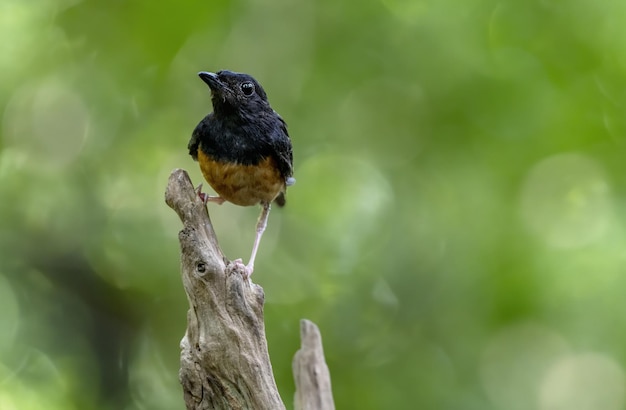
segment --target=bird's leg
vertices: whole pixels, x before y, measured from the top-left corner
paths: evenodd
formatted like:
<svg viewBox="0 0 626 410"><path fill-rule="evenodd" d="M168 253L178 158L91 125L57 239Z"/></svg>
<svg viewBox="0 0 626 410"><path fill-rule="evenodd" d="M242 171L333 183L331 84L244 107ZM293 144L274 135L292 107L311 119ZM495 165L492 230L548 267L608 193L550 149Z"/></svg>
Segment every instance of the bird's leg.
<svg viewBox="0 0 626 410"><path fill-rule="evenodd" d="M203 202L205 205L209 202L214 202L220 205L226 200L218 196L211 196L203 192L202 191L202 185L204 184L201 184L196 188L196 192L199 197Z"/></svg>
<svg viewBox="0 0 626 410"><path fill-rule="evenodd" d="M246 270L249 276L253 273L256 254L258 249L261 238L267 225L268 218L271 207L271 205L268 201L267 203L262 203L262 211L259 217L256 228L256 235L250 259L248 265L246 266Z"/></svg>

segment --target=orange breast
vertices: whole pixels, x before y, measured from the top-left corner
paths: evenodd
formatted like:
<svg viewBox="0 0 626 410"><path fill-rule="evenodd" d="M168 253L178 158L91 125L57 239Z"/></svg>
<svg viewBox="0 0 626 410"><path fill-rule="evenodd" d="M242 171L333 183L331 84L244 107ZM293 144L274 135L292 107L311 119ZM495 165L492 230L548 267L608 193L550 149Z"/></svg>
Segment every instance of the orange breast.
<svg viewBox="0 0 626 410"><path fill-rule="evenodd" d="M219 196L232 203L242 206L248 206L255 205L261 202L272 202L285 188L285 183L279 172L273 159L270 156L256 165L246 165L216 161L210 158L199 149L198 154L198 160L203 175L206 180Z"/></svg>

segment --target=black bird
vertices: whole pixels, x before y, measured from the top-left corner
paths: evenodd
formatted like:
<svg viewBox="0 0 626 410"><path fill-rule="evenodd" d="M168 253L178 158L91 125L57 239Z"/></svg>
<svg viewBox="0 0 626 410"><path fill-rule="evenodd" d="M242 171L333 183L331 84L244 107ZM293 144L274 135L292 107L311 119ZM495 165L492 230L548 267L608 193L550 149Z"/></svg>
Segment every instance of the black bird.
<svg viewBox="0 0 626 410"><path fill-rule="evenodd" d="M250 75L223 70L216 73L200 72L199 76L211 89L213 112L209 114L196 126L188 145L189 153L199 164L204 177L219 196L210 196L201 192L201 185L198 189L198 194L205 203L209 201L221 204L225 201L242 206L262 205L262 210L256 228L256 236L249 262L246 268L248 275L252 274L256 255L261 238L266 227L272 201L282 207L286 202L285 195L287 186L294 185L292 146L285 121L271 108L264 90L258 82Z"/></svg>

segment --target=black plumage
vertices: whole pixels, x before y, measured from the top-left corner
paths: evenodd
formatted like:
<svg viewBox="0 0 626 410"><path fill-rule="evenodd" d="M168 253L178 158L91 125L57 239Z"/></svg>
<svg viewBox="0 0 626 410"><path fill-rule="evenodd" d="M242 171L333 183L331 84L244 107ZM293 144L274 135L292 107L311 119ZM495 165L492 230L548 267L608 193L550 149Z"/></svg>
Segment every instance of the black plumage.
<svg viewBox="0 0 626 410"><path fill-rule="evenodd" d="M219 196L211 197L199 192L200 196L206 201L221 203L228 201L242 206L260 204L263 208L257 227L257 234L250 262L247 267L251 274L257 247L266 224L271 202L275 201L279 206L285 205L286 187L294 184L292 147L285 121L272 109L262 86L250 75L223 70L216 73L200 72L199 76L211 89L213 112L207 115L195 128L188 145L189 152L193 159L199 162L204 177Z"/></svg>
<svg viewBox="0 0 626 410"><path fill-rule="evenodd" d="M292 146L285 121L272 109L262 86L250 75L223 70L216 74L202 72L198 75L208 84L212 92L212 100L214 111L206 116L196 127L188 144L189 152L194 160L198 160L198 148L216 161L234 162L246 165L256 165L269 156L274 159L281 174L286 182L293 174L293 161ZM242 84L252 84L254 88L252 95L246 96L242 89Z"/></svg>

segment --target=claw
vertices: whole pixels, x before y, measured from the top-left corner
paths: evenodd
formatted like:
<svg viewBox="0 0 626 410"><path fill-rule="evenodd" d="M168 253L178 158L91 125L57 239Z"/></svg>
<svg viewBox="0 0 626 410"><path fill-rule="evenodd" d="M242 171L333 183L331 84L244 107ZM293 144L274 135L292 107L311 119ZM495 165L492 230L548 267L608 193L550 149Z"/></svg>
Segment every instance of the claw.
<svg viewBox="0 0 626 410"><path fill-rule="evenodd" d="M209 202L214 202L220 205L226 200L218 196L211 196L207 194L202 192L202 188L203 184L201 184L196 188L196 192L198 196L205 205Z"/></svg>
<svg viewBox="0 0 626 410"><path fill-rule="evenodd" d="M205 205L208 201L208 195L202 192L202 188L203 184L202 183L198 185L196 189L196 192L198 196Z"/></svg>
<svg viewBox="0 0 626 410"><path fill-rule="evenodd" d="M237 270L238 269L242 269L244 271L244 275L246 279L250 280L251 275L253 269L252 269L248 266L244 265L241 258L239 258L232 261L232 264L236 265Z"/></svg>
<svg viewBox="0 0 626 410"><path fill-rule="evenodd" d="M245 266L246 272L248 276L248 278L250 278L254 270L254 266L250 264L249 264Z"/></svg>

